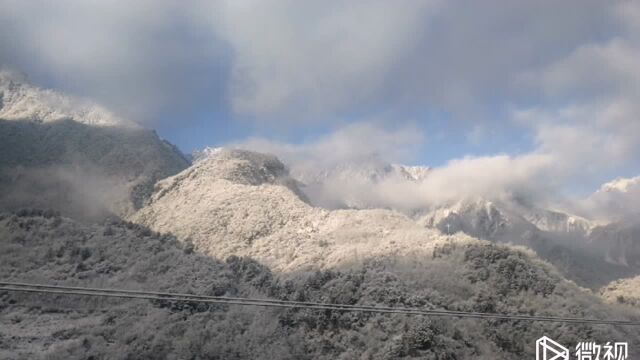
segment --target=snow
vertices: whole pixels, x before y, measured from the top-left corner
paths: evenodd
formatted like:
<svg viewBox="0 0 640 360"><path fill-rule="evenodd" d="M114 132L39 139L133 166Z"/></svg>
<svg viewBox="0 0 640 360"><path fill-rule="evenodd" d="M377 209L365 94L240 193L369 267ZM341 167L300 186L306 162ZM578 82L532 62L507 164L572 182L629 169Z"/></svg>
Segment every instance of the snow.
<svg viewBox="0 0 640 360"><path fill-rule="evenodd" d="M429 174L432 168L425 166L410 166L398 164L392 164L393 169L398 173L404 178L408 180L419 181L423 181Z"/></svg>
<svg viewBox="0 0 640 360"><path fill-rule="evenodd" d="M148 204L132 216L131 220L161 232L171 232L184 241L193 241L197 249L211 256L224 257L231 255L250 256L279 271L291 271L346 266L357 259L374 258L391 254L402 256L430 256L435 248L447 242L466 243L486 243L479 239L525 246L540 251L540 255L559 265L567 276L588 281L583 269L575 265L605 263L605 252L588 255L574 249L586 249L590 241L584 220L566 214L479 198L461 200L447 206L438 207L413 216L389 209L329 209L317 207L309 203L299 187L300 183L291 177L285 166L274 156L239 150L217 149L194 163L191 167L176 175L159 182ZM572 257L572 263L557 257L553 250L560 248ZM609 282L613 275L602 269L603 275L595 283ZM587 281L584 286L594 285Z"/></svg>
<svg viewBox="0 0 640 360"><path fill-rule="evenodd" d="M65 215L95 219L114 213L118 215L128 214L139 208L151 192L156 181L186 168L190 163L179 150L167 142L160 139L155 132L120 118L98 105L54 91L41 89L30 84L18 74L0 71L0 209L19 209L25 207L51 208L62 211Z"/></svg>
<svg viewBox="0 0 640 360"><path fill-rule="evenodd" d="M46 123L69 119L88 125L99 126L139 127L137 124L119 117L100 105L88 100L69 96L53 90L43 89L28 83L25 77L6 70L0 70L0 119L9 120L26 120L37 121Z"/></svg>
<svg viewBox="0 0 640 360"><path fill-rule="evenodd" d="M630 278L620 279L613 282L602 288L600 292L605 301L611 304L623 304L640 308L640 276Z"/></svg>
<svg viewBox="0 0 640 360"><path fill-rule="evenodd" d="M229 149L211 149L186 170L158 182L148 203L128 219L152 229L119 220L100 225L83 224L45 212L0 213L0 274L5 279L43 282L52 280L71 285L140 289L202 294L396 306L418 306L476 311L490 307L503 312L575 317L587 314L604 318L635 318L630 311L604 304L596 295L568 280L528 248L496 244L461 233L445 234L433 225L456 214L464 224L488 236L505 236L527 223L522 214L502 203L485 199L464 200L436 210L429 228L404 213L387 209L323 209L310 204L285 165L272 155ZM516 328L510 323L499 324L455 319L440 323L415 318L225 307L221 306L200 311L156 302L125 300L114 303L83 299L45 300L23 296L20 303L0 307L0 343L27 357L37 353L66 358L106 355L117 358L132 353L153 359L169 354L174 358L233 354L253 359L268 351L276 359L301 347L310 358L352 358L367 353L374 359L388 353L388 347L409 336L406 346L411 349L427 328L438 339L465 351L464 358L478 357L501 359L532 355L532 348L514 353L511 346L536 340L542 330L551 335L576 336L574 329L547 324ZM599 338L626 338L617 328L605 327L592 333ZM572 223L572 217L542 212L540 216ZM489 350L463 346L481 342ZM0 294L8 305L14 294ZM49 313L65 304L66 313ZM429 348L417 356L433 356ZM396 338L385 334L403 334Z"/></svg>
<svg viewBox="0 0 640 360"><path fill-rule="evenodd" d="M480 239L529 247L562 269L565 275L587 286L598 286L619 274L619 268L605 269L610 251L600 245L604 240L590 236L596 224L584 218L559 211L540 208L509 199L468 198L433 207L426 206L417 212L403 212L371 206L356 194L340 194L347 208L318 206L311 181L318 187L326 186L325 181L349 189L348 184L370 184L401 175L407 168L387 164L372 158L359 164L350 163L338 164L327 169L315 168L288 172L287 166L271 155L231 149L215 148L202 151L191 168L159 183L149 205L131 218L156 230L172 232L182 239L191 239L202 252L217 256L241 254L253 257L279 270L304 268L311 266L332 267L348 262L355 257L380 256L389 252L406 254L426 252L443 239ZM602 274L596 279L585 264L600 265ZM428 168L413 168L413 173L428 176ZM558 249L568 256L569 260L558 256ZM420 181L418 176L401 181ZM302 176L303 181L294 178L295 172Z"/></svg>
<svg viewBox="0 0 640 360"><path fill-rule="evenodd" d="M635 320L633 311L604 304L596 295L567 281L530 251L492 244L462 236L440 237L426 244L411 240L415 235L387 225L403 221L401 216L385 210L341 211L327 223L328 233L350 241L328 238L319 246L327 252L314 254L315 249L303 241L280 249L281 242L270 245L280 258L297 260L290 269L307 268L312 271L275 272L249 258L231 257L224 261L194 252L169 235L157 233L131 223L115 221L102 225L80 223L38 210L15 214L0 212L0 276L7 281L60 284L78 286L318 302L348 303L371 306L442 308L465 311L486 311L488 306L503 313L577 317L587 314L600 318ZM542 332L551 336L578 336L576 328L540 322L524 327L517 323L454 319L436 320L420 317L231 306L203 307L172 302L17 294L3 291L0 296L0 358L50 358L54 359L127 358L133 354L140 358L263 358L264 353L275 359L309 359L386 358L398 343L421 358L434 358L446 352L448 358L510 359L533 356L533 347L518 351L518 344L535 342ZM638 335L613 327L597 327L590 333L596 338L623 338L635 344ZM446 345L434 349L419 345L430 339ZM402 353L395 350L390 358L400 358ZM239 186L278 186L272 184L244 185ZM393 237L393 242L375 239ZM323 227L321 222L307 226ZM240 240L230 236L228 242Z"/></svg>
<svg viewBox="0 0 640 360"><path fill-rule="evenodd" d="M279 270L335 267L353 260L353 254L366 258L390 254L415 254L418 250L430 255L434 241L446 239L439 231L425 228L403 214L394 211L381 209L363 210L328 210L311 206L296 190L295 183L281 163L273 156L238 150L220 150L213 156L198 161L190 168L174 176L159 182L149 204L136 213L131 219L158 231L175 233L180 239L191 239L199 250L213 256L246 255L262 261ZM460 234L455 237L465 241L477 241Z"/></svg>
<svg viewBox="0 0 640 360"><path fill-rule="evenodd" d="M587 219L559 211L526 206L504 199L466 198L432 207L428 204L415 213L380 208L363 194L341 194L345 209L318 207L312 190L333 190L324 186L365 185L388 181L417 184L431 176L429 167L392 164L375 157L323 167L288 167L275 156L236 149L207 148L194 154L195 161L190 167L176 150L145 130L129 135L129 124L96 104L32 86L15 74L0 73L0 118L36 132L57 130L75 158L94 154L94 143L77 142L83 124L91 126L92 137L114 145L84 161L100 167L99 171L74 173L56 163L44 161L38 169L27 169L34 179L50 178L58 171L63 187L54 182L35 183L58 195L60 188L86 188L81 197L99 205L115 197L107 188L125 186L127 200L137 193L143 201L155 183L149 202L134 212L119 213L133 222L81 223L39 209L0 215L0 274L4 279L69 282L80 285L140 288L209 294L219 291L228 295L271 297L408 306L445 307L474 311L488 305L508 312L617 318L622 313L566 279L576 268L571 264L588 265L585 277L596 271L606 273L601 259L575 251L560 240L576 241L579 248L597 251L620 270L630 272L640 269L639 228L618 223L597 227ZM218 346L238 355L249 348L250 358L269 350L278 355L286 348L269 347L286 335L285 344L303 347L312 355L327 355L327 349L350 348L341 358L361 353L382 354L380 347L423 332L423 318L415 328L405 319L387 317L352 319L347 315L305 314L297 318L296 312L236 311L223 307L200 313L167 308L150 302L122 301L103 313L92 313L95 303L72 299L66 312L50 313L63 302L55 300L40 309L41 299L21 297L28 305L3 301L15 295L1 294L4 305L0 306L0 345L11 345L10 351L31 355L48 351L54 357L115 354L147 350L146 357L158 357L170 350L174 358L191 358L207 343L211 354L221 355ZM489 358L512 358L509 347L498 357L493 324L451 320L447 326L455 328L457 337L435 326L438 340L477 342L494 347ZM604 299L637 299L638 278L615 282L601 292ZM61 144L55 142L10 155L6 163L22 169L27 159L51 159L48 152ZM515 331L502 323L501 346L539 337L538 327ZM603 186L602 192L628 194L640 183L640 178L616 180ZM393 338L370 339L379 326L388 327L380 333L403 333ZM313 323L333 323L331 330L314 332ZM230 327L246 337L225 337ZM560 272L540 259L562 259L555 263ZM327 282L304 281L315 276L330 278ZM115 178L127 178L125 184L108 185ZM605 328L603 335L619 335L614 328ZM110 132L112 127L127 128L127 132ZM13 122L24 119L47 125ZM565 334L568 329L559 327L550 330ZM168 350L148 345L167 344ZM467 349L470 354L479 355L479 349ZM37 187L27 184L25 193ZM72 119L55 127L48 125ZM12 355L0 350L0 357ZM15 187L5 190L16 195Z"/></svg>

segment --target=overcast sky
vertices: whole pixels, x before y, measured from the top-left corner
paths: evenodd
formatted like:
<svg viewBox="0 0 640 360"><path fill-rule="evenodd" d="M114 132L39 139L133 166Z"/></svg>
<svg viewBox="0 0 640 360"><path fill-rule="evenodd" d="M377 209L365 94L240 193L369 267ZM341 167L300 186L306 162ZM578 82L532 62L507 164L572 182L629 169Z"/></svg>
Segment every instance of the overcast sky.
<svg viewBox="0 0 640 360"><path fill-rule="evenodd" d="M380 152L394 161L449 167L464 166L533 172L532 178L572 184L573 189L588 189L612 177L640 175L640 111L640 2L591 0L471 1L410 0L384 1L270 1L42 1L0 0L0 64L26 73L35 84L93 98L118 113L155 129L186 152L208 145L235 143L265 143L332 150L317 144L341 139L353 153Z"/></svg>

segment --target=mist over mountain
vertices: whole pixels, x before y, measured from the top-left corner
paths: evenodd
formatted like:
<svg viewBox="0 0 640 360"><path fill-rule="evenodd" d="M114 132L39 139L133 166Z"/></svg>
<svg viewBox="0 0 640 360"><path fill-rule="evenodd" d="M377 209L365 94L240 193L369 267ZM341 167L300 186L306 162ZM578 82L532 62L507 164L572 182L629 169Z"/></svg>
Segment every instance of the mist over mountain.
<svg viewBox="0 0 640 360"><path fill-rule="evenodd" d="M187 167L190 163L176 147L161 138L152 130L148 130L117 117L100 106L53 91L40 89L3 71L0 75L0 170L0 206L4 209L19 209L23 207L53 208L76 217L97 218L112 214L123 216L142 206L157 180L173 174Z"/></svg>
<svg viewBox="0 0 640 360"><path fill-rule="evenodd" d="M420 218L389 209L325 209L313 206L306 196L304 182L294 179L285 165L273 155L223 148L199 153L191 167L157 182L148 201L126 221L112 220L103 223L83 224L50 211L28 210L0 214L1 252L0 272L4 279L39 283L51 281L71 285L175 291L207 295L243 296L370 305L404 306L501 313L636 319L640 315L623 303L608 304L596 294L566 279L563 270L547 263L531 250L507 244L509 235L521 235L518 225L531 232L585 233L582 219L547 211L530 212L528 220L489 202L461 203L448 210L441 209ZM586 332L596 341L619 337L635 341L635 334L623 328L545 323L520 324L504 321L451 320L292 310L239 309L228 306L199 307L149 301L54 298L44 301L36 296L2 293L2 356L83 358L102 355L121 356L128 354L157 358L208 356L216 358L351 358L358 355L373 358L407 358L452 357L498 359L533 356L532 344L541 332L570 344ZM465 218L459 228L442 227L455 214ZM409 176L407 181L422 181Z"/></svg>
<svg viewBox="0 0 640 360"><path fill-rule="evenodd" d="M381 203L362 203L363 199L374 199L381 183L392 181L400 188L404 183L418 187L431 176L426 167L420 178L403 175L402 166L376 161L343 164L302 176L306 181L294 180L285 166L273 157L240 150L219 148L202 151L191 169L159 183L149 204L131 218L158 231L167 231L194 242L197 248L214 255L238 253L256 258L278 268L298 267L298 263L319 265L348 251L360 256L386 248L403 249L394 238L387 246L384 234L395 234L390 229L399 228L416 236L430 238L446 235L462 234L494 242L525 246L537 252L539 256L555 265L565 276L586 287L598 288L614 280L640 273L640 268L635 262L629 263L611 256L612 251L631 252L634 245L629 241L611 245L615 237L602 230L600 223L567 213L546 209L515 199L498 198L493 201L482 198L464 198L452 203L425 203L411 210L390 208ZM282 259L276 259L271 246L279 243L278 248L305 248L304 252L282 264ZM372 248L353 248L348 237L363 238L381 236L371 230L379 228L382 235ZM331 207L319 200L317 189L330 190L330 184L343 189L332 194L340 206ZM349 232L335 235L334 223L350 228ZM243 194L231 203L228 196L238 191ZM227 240L238 237L244 239L241 246ZM307 258L308 247L315 248L313 258ZM345 242L326 242L328 238L336 238ZM283 205L287 211L278 210Z"/></svg>
<svg viewBox="0 0 640 360"><path fill-rule="evenodd" d="M417 0L349 2L323 1L228 1L56 2L0 0L0 283L75 286L76 294L0 286L0 359L128 359L357 359L504 360L537 358L537 340L547 335L577 355L580 344L628 344L629 360L640 355L640 333L629 323L640 323L640 28L640 2L584 0L511 2L491 0L484 2ZM174 293L177 297L107 297L123 290ZM187 300L187 295L225 298L226 303Z"/></svg>
<svg viewBox="0 0 640 360"><path fill-rule="evenodd" d="M9 45L18 55L0 53L0 66L7 59L39 68L39 77L91 95L116 106L117 113L97 102L33 84L21 73L0 69L0 278L5 281L158 291L216 296L521 315L639 321L640 229L640 177L613 179L585 197L571 192L581 186L590 189L606 175L633 172L638 149L637 90L637 42L634 32L638 9L632 5L607 8L619 22L612 38L606 25L585 44L569 36L558 42L578 46L535 53L540 63L530 64L531 54L486 54L488 63L505 65L485 73L482 57L450 50L475 31L451 29L427 15L432 12L461 13L454 7L427 3L397 11L381 3L371 9L341 8L312 14L318 20L314 31L294 31L308 10L284 5L263 8L259 18L238 5L161 8L157 13L136 7L145 16L123 18L108 10L101 26L117 24L112 38L127 46L116 49L101 27L97 41L74 43L69 52L61 51L60 41L83 34L52 31L48 27L60 20L59 9L34 20L37 7L13 3L11 17L0 11L0 30L10 35L25 14L31 30L14 36L42 45L30 50L16 40ZM640 338L634 328L586 324L447 318L310 309L248 307L134 299L107 299L0 292L0 359L87 359L110 358L184 359L521 359L534 357L536 339L545 334L562 343L627 341L636 355ZM400 46L425 23L443 31L444 44L409 51ZM73 9L75 29L92 30L93 7ZM181 41L195 37L201 43L225 43L221 48L192 51ZM440 70L426 65L419 53L428 48L429 58L444 55ZM203 148L188 156L157 132L192 148ZM211 66L230 73L222 80L202 70ZM513 44L534 43L510 38L498 43L514 52ZM583 82L584 75L598 73L596 90ZM469 67L452 59L478 59L478 67ZM209 64L212 52L230 64ZM517 94L493 104L492 94ZM476 97L492 104L489 110L474 102ZM118 61L127 65L126 76L116 70ZM215 10L216 26L208 25L210 10ZM173 51L154 48L158 38ZM197 135L187 127L206 122ZM504 84L491 84L484 77L503 79ZM349 13L370 21L350 22ZM589 20L573 30L592 29ZM7 36L0 38L0 51L7 47ZM157 63L180 65L181 71ZM216 34L202 37L204 27ZM220 147L200 147L204 141Z"/></svg>
<svg viewBox="0 0 640 360"><path fill-rule="evenodd" d="M542 207L528 196L497 188L487 193L487 184L425 201L440 182L442 169L394 164L374 154L344 161L339 157L323 162L307 162L290 157L290 165L273 155L233 148L208 148L194 154L192 163L175 147L142 127L89 121L81 116L91 112L68 110L58 119L55 110L21 111L31 117L0 120L2 186L0 206L10 212L0 213L0 274L5 280L85 286L161 290L208 295L259 297L278 299L558 316L589 316L607 318L636 318L635 295L627 284L640 268L636 254L638 231L630 222L605 223ZM625 338L635 342L634 334L623 329L570 325L433 319L426 321L376 315L290 310L243 310L227 306L197 306L130 300L93 300L57 297L49 300L4 292L2 298L1 356L85 358L91 356L136 354L156 358L204 356L246 358L410 358L449 357L500 359L533 356L531 344L542 332L570 344L586 331L595 339ZM2 92L13 99L16 85L24 93L33 93L25 109L48 109L39 89L13 81ZM611 191L627 191L626 183ZM149 335L148 328L162 329ZM48 91L59 99L66 96Z"/></svg>
<svg viewBox="0 0 640 360"><path fill-rule="evenodd" d="M482 179L487 170L480 167L454 164L445 168L407 167L386 161L375 153L367 156L352 152L342 156L323 150L323 144L351 144L343 134L308 147L287 147L253 141L243 146L274 151L290 159L290 175L301 181L299 187L311 204L327 209L384 209L397 210L427 228L436 229L445 234L463 233L473 237L498 242L527 246L558 267L564 275L584 286L598 288L613 280L640 273L640 269L634 261L630 263L613 254L635 253L632 234L624 241L611 229L620 225L611 225L611 217L602 214L613 215L602 202L596 206L593 199L609 195L609 204L614 203L613 196L624 197L619 191L632 191L635 181L620 179L605 186L585 199L571 199L556 193L555 206L546 196L538 197L543 188L534 184L532 188L525 186L532 181L525 177L512 187L499 180L494 183ZM628 213L638 206L629 201L617 203L620 209ZM633 217L624 216L621 224L635 224ZM498 178L504 173L498 172L488 175L489 179ZM478 185L468 184L474 182L473 171L478 173ZM412 169L416 176L407 173L406 169Z"/></svg>
<svg viewBox="0 0 640 360"><path fill-rule="evenodd" d="M598 216L613 221L630 221L637 220L640 213L640 177L632 178L618 178L610 182L604 184L596 191L584 201L583 207L594 216Z"/></svg>

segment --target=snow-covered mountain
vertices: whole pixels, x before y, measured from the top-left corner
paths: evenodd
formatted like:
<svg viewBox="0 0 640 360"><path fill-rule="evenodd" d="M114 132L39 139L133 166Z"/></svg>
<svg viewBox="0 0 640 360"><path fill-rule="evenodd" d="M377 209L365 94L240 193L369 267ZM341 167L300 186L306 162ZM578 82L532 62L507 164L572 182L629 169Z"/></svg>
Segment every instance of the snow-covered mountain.
<svg viewBox="0 0 640 360"><path fill-rule="evenodd" d="M391 165L395 172L399 174L403 178L410 180L417 181L421 181L426 178L431 170L431 168L427 166L413 166L397 164L393 164Z"/></svg>
<svg viewBox="0 0 640 360"><path fill-rule="evenodd" d="M397 178L415 181L421 181L427 176L432 168L425 166L410 166L399 164L390 163L382 159L376 155L370 155L358 159L335 163L322 164L320 167L318 163L306 164L303 162L297 163L293 166L289 165L289 171L292 177L306 185L311 184L325 183L329 180L360 181L368 181L375 182L390 178ZM205 147L204 149L195 151L192 155L195 161L216 155L223 150L234 148L212 147Z"/></svg>
<svg viewBox="0 0 640 360"><path fill-rule="evenodd" d="M286 164L291 177L296 180L301 191L305 194L305 198L313 205L328 209L359 209L394 208L382 205L385 200L380 198L377 189L384 185L408 183L419 183L427 177L431 169L424 166L409 166L387 162L377 155L373 154L355 159L341 161L316 159L309 161L293 159ZM196 161L215 155L224 148L212 148L208 147L193 153L192 157Z"/></svg>
<svg viewBox="0 0 640 360"><path fill-rule="evenodd" d="M409 254L428 249L441 238L474 238L529 247L556 266L567 276L585 286L597 287L634 272L618 264L608 263L604 253L599 253L590 246L589 236L592 226L587 220L559 212L511 203L482 199L462 200L449 206L442 206L417 214L405 214L389 209L360 209L334 210L313 206L307 199L307 186L291 176L285 165L273 156L246 151L218 148L197 155L193 166L174 176L159 182L149 203L130 218L157 231L175 233L179 238L192 240L200 251L217 256L236 254L251 256L280 270L305 268L311 264L318 266L337 266L357 253L359 257L380 256L388 252ZM290 250L296 255L284 256Z"/></svg>
<svg viewBox="0 0 640 360"><path fill-rule="evenodd" d="M190 239L201 252L217 256L240 255L251 256L280 270L333 266L352 261L354 252L363 258L394 252L412 252L414 247L423 247L440 236L438 232L420 226L402 214L387 210L344 210L332 211L311 206L298 190L297 182L291 178L283 164L273 156L239 150L224 149L196 162L189 168L174 176L159 182L149 204L137 212L131 219L158 231L175 233L180 239Z"/></svg>
<svg viewBox="0 0 640 360"><path fill-rule="evenodd" d="M601 223L559 210L542 208L517 197L503 197L498 199L476 198L464 198L448 203L429 202L427 198L411 210L396 209L424 228L436 230L441 234L464 234L479 239L525 246L534 250L542 257L555 265L568 277L587 287L598 287L622 276L627 276L640 272L640 267L610 255L620 251L621 246L603 245L611 244L615 235L610 231L602 231ZM296 164L286 176L296 186L291 189L307 202L323 209L381 209L395 210L384 205L384 200L379 197L386 188L412 191L420 189L421 182L427 181L431 170L426 167L408 167L387 163L374 155L357 162L338 163L324 168L314 161L306 166ZM209 148L195 155L196 163L210 161L230 152L222 148ZM285 171L286 166L279 167Z"/></svg>
<svg viewBox="0 0 640 360"><path fill-rule="evenodd" d="M560 212L536 208L532 206L524 206L514 202L494 201L478 198L476 199L462 200L448 206L441 206L417 216L418 223L430 228L435 228L446 234L464 233L474 237L500 243L506 243L525 246L535 251L542 258L553 264L567 277L586 287L597 288L615 279L640 273L640 267L629 267L624 264L611 261L606 250L598 246L591 236L595 225L585 219Z"/></svg>
<svg viewBox="0 0 640 360"><path fill-rule="evenodd" d="M321 184L330 181L341 181L370 182L374 183L392 178L415 181L419 181L428 175L430 168L419 166L408 166L397 164L389 163L376 156L370 156L361 159L327 165L320 167L312 167L298 166L292 167L291 172L292 176L304 183L308 185Z"/></svg>
<svg viewBox="0 0 640 360"><path fill-rule="evenodd" d="M423 183L431 174L430 168L394 165L373 157L325 167L286 166L276 156L234 149L210 148L194 154L193 163L152 131L123 123L61 95L12 80L4 83L0 129L0 210L0 243L0 278L9 280L159 290L208 295L243 296L289 300L576 317L594 313L603 318L636 319L635 311L610 305L579 285L594 285L637 274L632 271L640 262L636 229L622 226L599 227L581 217L502 199L463 199L447 204L426 204L418 212L386 207L370 193L390 184L394 187ZM560 341L572 341L585 329L538 323L523 328L519 323L452 319L445 321L355 313L299 311L290 309L256 310L223 306L206 307L122 299L106 307L104 300L46 300L41 297L0 293L0 356L30 358L45 352L53 358L147 357L194 358L198 356L228 358L456 358L514 359L533 356L531 345L543 332ZM613 327L588 328L592 340L624 339L638 342L637 333ZM113 219L102 222L90 216L93 207L109 210L127 221ZM80 222L51 211L16 208L53 207L87 222ZM602 252L602 258L584 243Z"/></svg>
<svg viewBox="0 0 640 360"><path fill-rule="evenodd" d="M0 209L16 209L24 207L55 208L68 215L79 217L100 217L110 213L125 215L140 207L151 192L156 181L186 168L190 163L175 146L159 138L156 133L119 118L100 106L53 91L38 88L6 72L0 72Z"/></svg>
<svg viewBox="0 0 640 360"><path fill-rule="evenodd" d="M451 234L459 232L465 233L471 236L483 239L506 241L517 243L521 243L521 237L528 232L537 230L537 228L523 217L510 209L490 200L479 198L475 199L464 199L447 206L439 206L417 217L420 224L430 228L436 228L445 233Z"/></svg>
<svg viewBox="0 0 640 360"><path fill-rule="evenodd" d="M34 210L0 214L0 277L6 280L37 282L56 282L69 285L118 287L212 295L243 296L289 300L427 308L575 317L593 313L604 318L636 319L633 311L604 304L596 295L579 287L531 251L475 238L459 232L449 235L417 223L414 218L390 209L330 210L309 205L285 165L273 156L239 150L219 149L197 158L190 167L157 183L149 201L126 221L109 221L104 224L82 224L47 211ZM282 309L271 310L124 300L105 305L105 301L69 299L63 302L35 296L0 293L0 339L11 338L0 354L19 354L27 359L45 351L53 357L89 358L103 355L188 358L203 356L259 358L265 354L277 358L349 358L367 356L373 358L434 357L508 359L533 356L533 344L542 332L561 341L572 341L581 330L542 322L521 328L517 323L454 319L427 321L423 318ZM614 327L590 328L590 336L597 341L620 337L635 342L638 334ZM511 223L497 205L476 202L476 210L482 207L489 225L495 221ZM51 311L66 305L65 311ZM52 326L65 331L51 331Z"/></svg>
<svg viewBox="0 0 640 360"><path fill-rule="evenodd" d="M240 297L380 306L413 307L467 311L498 311L502 313L575 317L587 314L603 318L636 320L639 316L631 310L603 304L597 296L564 280L559 273L529 252L453 235L427 244L409 241L412 233L394 237L396 244L375 255L361 250L374 246L376 234L353 231L361 217L345 218L340 228L353 244L353 252L347 252L336 267L314 262L303 264L311 270L283 272L272 269L248 257L230 256L226 260L194 251L191 244L128 222L110 221L104 224L83 224L47 211L0 212L0 252L0 278L11 281L188 293L199 295ZM107 357L112 358L196 358L200 357L232 359L251 358L301 359L398 358L478 358L502 360L534 357L534 342L543 333L568 343L585 329L548 323L519 324L515 322L449 318L445 319L362 313L194 304L133 299L112 300L0 292L0 358L37 358L44 354L51 358L79 359ZM269 249L281 262L302 257L309 259L315 249L305 238L293 238L289 247L273 242ZM588 327L593 340L624 339L632 344L640 340L637 333L623 327ZM184 178L181 182L204 180L212 173L192 173L194 178ZM336 250L336 240L326 239L325 247ZM413 249L413 255L397 250L409 246ZM243 240L229 235L225 241L232 243Z"/></svg>
<svg viewBox="0 0 640 360"><path fill-rule="evenodd" d="M139 127L135 123L119 117L100 105L88 100L74 97L52 90L40 88L29 83L24 75L6 70L0 70L0 119L9 120L25 120L36 121L45 123L70 119L85 124L95 126L104 126Z"/></svg>

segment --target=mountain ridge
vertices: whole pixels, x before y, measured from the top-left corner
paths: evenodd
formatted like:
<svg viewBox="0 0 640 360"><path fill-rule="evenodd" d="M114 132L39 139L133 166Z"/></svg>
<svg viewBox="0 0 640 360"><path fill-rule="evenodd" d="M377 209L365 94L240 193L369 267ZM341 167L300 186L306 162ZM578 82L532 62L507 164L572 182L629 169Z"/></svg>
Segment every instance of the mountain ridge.
<svg viewBox="0 0 640 360"><path fill-rule="evenodd" d="M141 127L137 124L116 115L104 107L87 99L82 99L64 94L57 91L40 88L29 83L25 76L21 76L6 69L0 69L0 119L16 121L24 120L37 121L45 123L69 119L93 126L115 126L136 128Z"/></svg>
<svg viewBox="0 0 640 360"><path fill-rule="evenodd" d="M90 219L114 215L125 216L144 204L156 181L173 174L189 166L190 162L175 146L160 138L154 130L145 129L132 122L119 118L100 106L50 90L43 90L0 70L0 170L0 208L11 210L29 207L51 208L72 216Z"/></svg>

